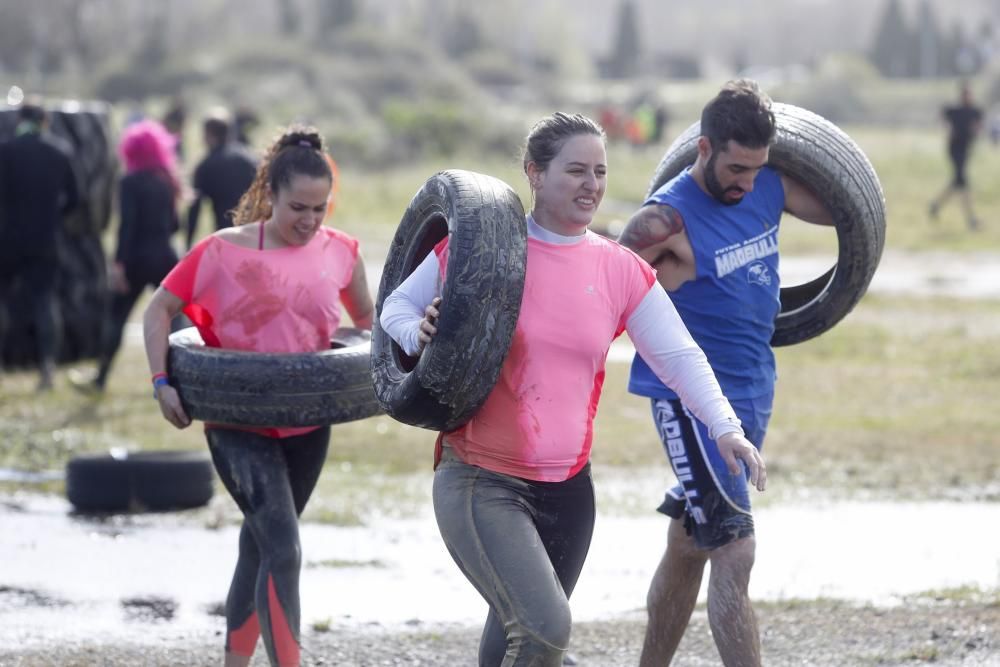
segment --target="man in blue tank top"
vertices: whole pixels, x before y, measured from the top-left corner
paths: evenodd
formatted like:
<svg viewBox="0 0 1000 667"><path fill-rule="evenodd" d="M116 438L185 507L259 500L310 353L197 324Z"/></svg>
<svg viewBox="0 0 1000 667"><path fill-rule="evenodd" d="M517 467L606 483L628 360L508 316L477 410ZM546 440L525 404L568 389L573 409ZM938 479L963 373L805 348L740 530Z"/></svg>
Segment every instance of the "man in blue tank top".
<svg viewBox="0 0 1000 667"><path fill-rule="evenodd" d="M766 166L776 127L769 99L751 80L731 81L703 108L696 163L652 194L641 209L632 216L619 241L650 262L696 342L703 348L725 394L742 422L747 438L760 450L771 413L776 365L770 343L779 309L778 228L783 210L811 223L833 225L832 218L816 197L797 182ZM708 596L708 619L723 665L760 666L760 635L747 593L756 548L746 470L712 442L705 425L697 421L637 354L633 362L628 390L651 399L654 421L679 484L668 492L659 510L671 517L667 550L653 578L647 600L649 618L640 665L661 667L671 661L696 603L705 564L711 562Z"/></svg>

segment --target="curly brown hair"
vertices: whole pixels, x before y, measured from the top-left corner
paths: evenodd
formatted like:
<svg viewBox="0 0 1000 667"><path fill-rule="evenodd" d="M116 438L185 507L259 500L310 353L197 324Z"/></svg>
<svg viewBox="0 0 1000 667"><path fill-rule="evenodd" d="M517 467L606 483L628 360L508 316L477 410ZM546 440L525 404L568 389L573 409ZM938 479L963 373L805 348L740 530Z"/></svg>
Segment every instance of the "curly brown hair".
<svg viewBox="0 0 1000 667"><path fill-rule="evenodd" d="M333 179L329 163L325 156L324 143L316 128L302 125L294 125L289 127L274 141L259 165L253 182L234 210L234 226L269 219L273 211L268 197L290 184L293 177L299 175L321 178Z"/></svg>

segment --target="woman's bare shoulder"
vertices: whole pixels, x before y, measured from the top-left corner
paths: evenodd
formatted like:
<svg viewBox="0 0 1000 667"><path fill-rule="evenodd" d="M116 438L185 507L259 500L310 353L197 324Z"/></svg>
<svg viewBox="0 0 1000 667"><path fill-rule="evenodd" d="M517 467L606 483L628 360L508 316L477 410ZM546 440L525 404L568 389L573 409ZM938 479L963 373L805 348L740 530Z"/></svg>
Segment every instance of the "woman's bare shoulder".
<svg viewBox="0 0 1000 667"><path fill-rule="evenodd" d="M251 223L243 225L229 227L221 229L213 233L213 236L221 240L237 245L250 248L257 248L259 241L259 223Z"/></svg>

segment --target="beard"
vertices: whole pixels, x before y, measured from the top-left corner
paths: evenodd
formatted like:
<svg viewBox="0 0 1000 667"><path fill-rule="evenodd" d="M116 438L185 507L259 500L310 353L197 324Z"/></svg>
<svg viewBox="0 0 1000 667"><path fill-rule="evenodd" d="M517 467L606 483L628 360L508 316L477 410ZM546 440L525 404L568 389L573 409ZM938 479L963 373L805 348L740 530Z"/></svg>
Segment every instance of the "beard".
<svg viewBox="0 0 1000 667"><path fill-rule="evenodd" d="M724 188L721 182L717 177L715 168L718 152L713 151L712 155L707 162L705 167L704 176L706 187L713 198L723 205L730 206L738 204L742 201L742 196L735 199L729 199L726 195L733 194L737 194L741 195L745 193L743 189L736 186Z"/></svg>

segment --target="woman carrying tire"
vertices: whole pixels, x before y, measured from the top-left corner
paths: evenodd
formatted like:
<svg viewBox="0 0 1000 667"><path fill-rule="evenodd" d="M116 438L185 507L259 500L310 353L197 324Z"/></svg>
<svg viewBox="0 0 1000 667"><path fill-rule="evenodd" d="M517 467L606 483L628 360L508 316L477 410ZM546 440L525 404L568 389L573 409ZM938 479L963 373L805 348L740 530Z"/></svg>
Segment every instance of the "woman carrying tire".
<svg viewBox="0 0 1000 667"><path fill-rule="evenodd" d="M523 295L512 343L497 382L483 405L466 424L439 436L433 492L434 509L442 537L458 566L491 607L479 647L479 665L561 665L570 637L569 600L589 549L595 514L589 460L593 433L592 424L603 381L605 360L611 341L626 330L666 383L679 391L723 445L733 468L743 459L762 489L765 475L755 448L747 441L704 356L688 334L650 267L632 252L587 230L605 193L607 168L604 131L585 116L557 113L538 122L528 135L523 164L534 199L528 225L527 262ZM450 305L439 300L450 246L446 238L384 302L379 324L408 354L417 355L434 342L436 318Z"/></svg>
<svg viewBox="0 0 1000 667"><path fill-rule="evenodd" d="M208 346L277 354L327 350L340 319L341 302L358 328L370 329L374 310L356 239L322 224L332 189L332 176L320 136L313 127L291 127L275 141L257 170L256 178L237 208L233 227L217 231L194 246L158 288L144 316L144 335L155 394L164 417L179 429L191 423L166 375L171 317L182 311L193 321ZM227 631L225 665L233 667L249 664L258 636L262 636L272 665L299 665L299 590L300 552L297 521L318 479L326 454L331 427L246 428L206 424L206 437L217 472L244 515L237 563L226 604Z"/></svg>

